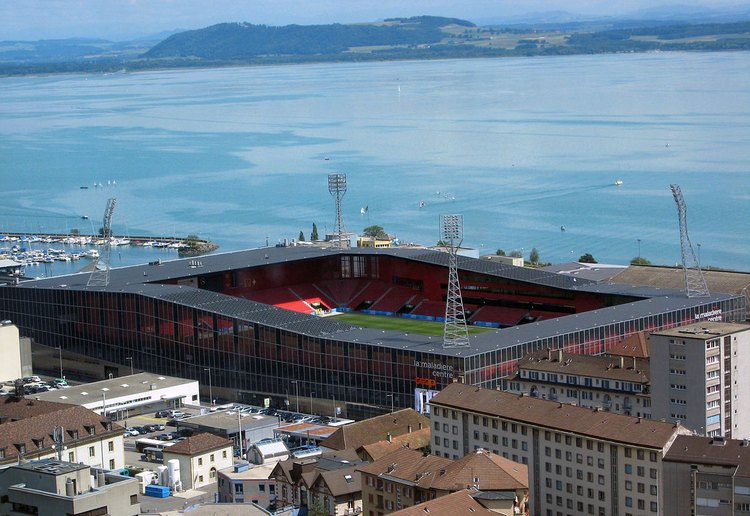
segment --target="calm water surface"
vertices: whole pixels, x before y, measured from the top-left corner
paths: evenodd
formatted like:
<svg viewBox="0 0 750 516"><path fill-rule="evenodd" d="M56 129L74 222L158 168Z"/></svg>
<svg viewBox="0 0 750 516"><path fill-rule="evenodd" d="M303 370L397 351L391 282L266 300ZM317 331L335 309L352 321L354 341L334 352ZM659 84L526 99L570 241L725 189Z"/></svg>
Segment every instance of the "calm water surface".
<svg viewBox="0 0 750 516"><path fill-rule="evenodd" d="M328 173L346 172L349 185L344 200L344 224L352 232L377 223L404 242L436 243L440 213L464 214L464 244L488 252L538 249L542 261L570 261L588 252L601 262L626 263L639 253L655 263L673 264L681 260L677 211L668 185L680 184L687 204L690 235L704 265L750 270L750 165L750 53L681 53L280 66L0 79L0 170L3 186L0 231L36 232L98 229L108 196L118 198L113 225L117 234L183 236L193 233L217 242L223 251L256 247L310 233L313 221L321 234L334 228L335 209L327 188ZM176 256L162 252L118 248L112 252L114 266Z"/></svg>

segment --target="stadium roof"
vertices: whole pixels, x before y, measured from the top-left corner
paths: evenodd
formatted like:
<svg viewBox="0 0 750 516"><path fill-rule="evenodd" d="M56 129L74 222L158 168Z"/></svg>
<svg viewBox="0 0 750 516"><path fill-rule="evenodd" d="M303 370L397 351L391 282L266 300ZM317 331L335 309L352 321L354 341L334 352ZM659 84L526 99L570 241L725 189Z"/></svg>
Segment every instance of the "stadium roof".
<svg viewBox="0 0 750 516"><path fill-rule="evenodd" d="M81 273L25 282L13 288L61 289L83 291L87 290L137 294L191 307L229 318L271 326L311 336L448 356L467 357L547 337L572 333L584 328L596 328L616 322L633 320L649 315L706 305L735 297L727 294L713 294L708 298L688 298L682 291L623 284L604 284L536 269L516 267L490 261L459 256L457 261L460 270L569 290L631 297L637 301L578 314L470 335L470 347L442 349L442 338L412 333L359 327L337 321L335 317L321 318L207 290L159 282L248 268L306 260L324 259L332 255L346 254L387 256L447 267L449 257L446 253L419 248L390 248L386 249L356 248L343 251L316 247L270 247L250 250L222 253L193 258L111 269L109 286L105 287L87 287L89 274Z"/></svg>

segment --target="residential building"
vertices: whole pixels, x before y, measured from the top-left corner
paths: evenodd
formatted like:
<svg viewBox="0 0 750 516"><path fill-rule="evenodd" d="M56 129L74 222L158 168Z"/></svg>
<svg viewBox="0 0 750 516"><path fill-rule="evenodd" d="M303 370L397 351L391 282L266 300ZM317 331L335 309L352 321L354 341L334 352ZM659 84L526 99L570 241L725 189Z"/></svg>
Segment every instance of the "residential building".
<svg viewBox="0 0 750 516"><path fill-rule="evenodd" d="M454 383L444 389L432 401L433 454L443 457L461 457L479 448L485 448L514 461L528 464L531 513L537 516L558 514L593 514L600 515L671 514L664 509L662 459L677 435L689 432L680 425L569 405L558 402Z"/></svg>
<svg viewBox="0 0 750 516"><path fill-rule="evenodd" d="M218 471L218 501L222 503L239 503L254 504L266 509L275 507L276 503L278 483L271 476L275 464L254 465L249 463L236 463L232 467Z"/></svg>
<svg viewBox="0 0 750 516"><path fill-rule="evenodd" d="M140 504L137 498L139 487L137 479L117 474L107 470L92 468L88 465L47 459L27 462L0 469L0 511L4 514L32 514L40 516L58 516L63 514L88 515L134 516L140 514Z"/></svg>
<svg viewBox="0 0 750 516"><path fill-rule="evenodd" d="M124 467L123 427L104 418L95 412L80 406L7 396L0 405L0 465L17 463L24 460L57 458L69 462L101 467L107 469L118 469ZM55 435L59 435L59 445L55 445Z"/></svg>
<svg viewBox="0 0 750 516"><path fill-rule="evenodd" d="M208 433L201 433L187 438L183 441L164 449L163 454L164 464L168 464L170 460L178 459L180 468L180 481L184 490L195 489L217 482L217 471L233 466L233 444L229 439Z"/></svg>
<svg viewBox="0 0 750 516"><path fill-rule="evenodd" d="M429 419L412 409L402 409L394 412L373 417L339 427L333 434L320 442L320 446L335 450L356 449L366 444L370 444L385 440L391 439L396 436L407 434L429 427Z"/></svg>
<svg viewBox="0 0 750 516"><path fill-rule="evenodd" d="M699 514L707 516L731 514L750 514L750 442L746 440L732 440L721 437L679 436L663 459L664 475L664 502L672 514Z"/></svg>
<svg viewBox="0 0 750 516"><path fill-rule="evenodd" d="M358 514L361 510L361 486L360 475L355 469L366 462L361 461L353 449L341 450L343 451L330 452L314 458L292 459L277 463L270 476L278 482L277 495L277 508L292 506L308 506L318 501L325 507L330 514Z"/></svg>
<svg viewBox="0 0 750 516"><path fill-rule="evenodd" d="M358 235L356 241L356 247L383 248L387 248L392 247L392 243L394 238L389 235L386 235L382 237L375 237L363 235Z"/></svg>
<svg viewBox="0 0 750 516"><path fill-rule="evenodd" d="M750 390L742 375L750 366L750 326L716 321L705 321L652 333L650 339L651 369L661 374L652 374L652 417L676 421L702 435L730 438L750 438ZM721 317L720 311L716 310L715 317Z"/></svg>
<svg viewBox="0 0 750 516"><path fill-rule="evenodd" d="M540 351L527 354L519 360L517 375L503 380L503 390L517 394L524 393L532 397L544 399L591 408L600 408L607 411L647 418L651 417L651 402L649 392L649 359L582 355L557 349Z"/></svg>
<svg viewBox="0 0 750 516"><path fill-rule="evenodd" d="M487 500L500 499L516 501L525 508L528 491L528 470L526 466L481 449L469 454L457 461L405 448L386 454L377 461L358 467L362 475L362 491L363 509L366 515L386 514L444 496L459 490L473 488L482 493Z"/></svg>

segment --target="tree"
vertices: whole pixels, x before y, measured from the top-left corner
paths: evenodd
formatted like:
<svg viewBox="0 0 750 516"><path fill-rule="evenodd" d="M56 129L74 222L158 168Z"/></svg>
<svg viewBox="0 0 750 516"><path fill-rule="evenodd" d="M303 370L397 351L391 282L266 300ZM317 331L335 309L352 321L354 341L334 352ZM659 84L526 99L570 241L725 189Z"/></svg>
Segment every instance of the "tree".
<svg viewBox="0 0 750 516"><path fill-rule="evenodd" d="M516 258L521 258L523 257L521 252L517 250L516 250L509 252L508 256Z"/></svg>
<svg viewBox="0 0 750 516"><path fill-rule="evenodd" d="M538 264L539 260L539 254L538 250L534 247L532 249L530 253L529 260L532 264Z"/></svg>
<svg viewBox="0 0 750 516"><path fill-rule="evenodd" d="M580 257L579 256L578 262L583 263L591 263L593 264L598 263L596 259L589 253L585 253L585 254Z"/></svg>
<svg viewBox="0 0 750 516"><path fill-rule="evenodd" d="M364 228L363 235L368 237L375 238L387 238L387 234L384 230L384 228L378 225L374 225Z"/></svg>
<svg viewBox="0 0 750 516"><path fill-rule="evenodd" d="M301 231L299 232L298 241L303 242L305 241L305 237L303 231Z"/></svg>
<svg viewBox="0 0 750 516"><path fill-rule="evenodd" d="M308 510L308 516L327 516L327 512L321 501L317 498L313 503Z"/></svg>
<svg viewBox="0 0 750 516"><path fill-rule="evenodd" d="M80 234L80 230L75 228L71 229L70 230L70 235L73 236L79 236Z"/></svg>
<svg viewBox="0 0 750 516"><path fill-rule="evenodd" d="M648 259L639 256L632 259L631 258L630 264L633 265L651 265L651 263Z"/></svg>
<svg viewBox="0 0 750 516"><path fill-rule="evenodd" d="M504 250L502 249L497 249L496 251L496 255L499 256L506 256L506 254Z"/></svg>
<svg viewBox="0 0 750 516"><path fill-rule="evenodd" d="M316 225L314 222L312 225L312 230L310 238L311 241L315 241L319 240L318 230Z"/></svg>

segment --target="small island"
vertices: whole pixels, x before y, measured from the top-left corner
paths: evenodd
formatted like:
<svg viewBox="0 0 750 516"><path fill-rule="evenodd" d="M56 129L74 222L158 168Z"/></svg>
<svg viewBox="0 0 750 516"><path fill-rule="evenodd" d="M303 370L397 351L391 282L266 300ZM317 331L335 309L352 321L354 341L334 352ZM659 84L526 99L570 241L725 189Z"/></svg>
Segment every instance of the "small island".
<svg viewBox="0 0 750 516"><path fill-rule="evenodd" d="M178 249L178 257L192 257L206 254L218 249L218 245L209 241L201 239L195 235L188 235L182 242L183 246Z"/></svg>

